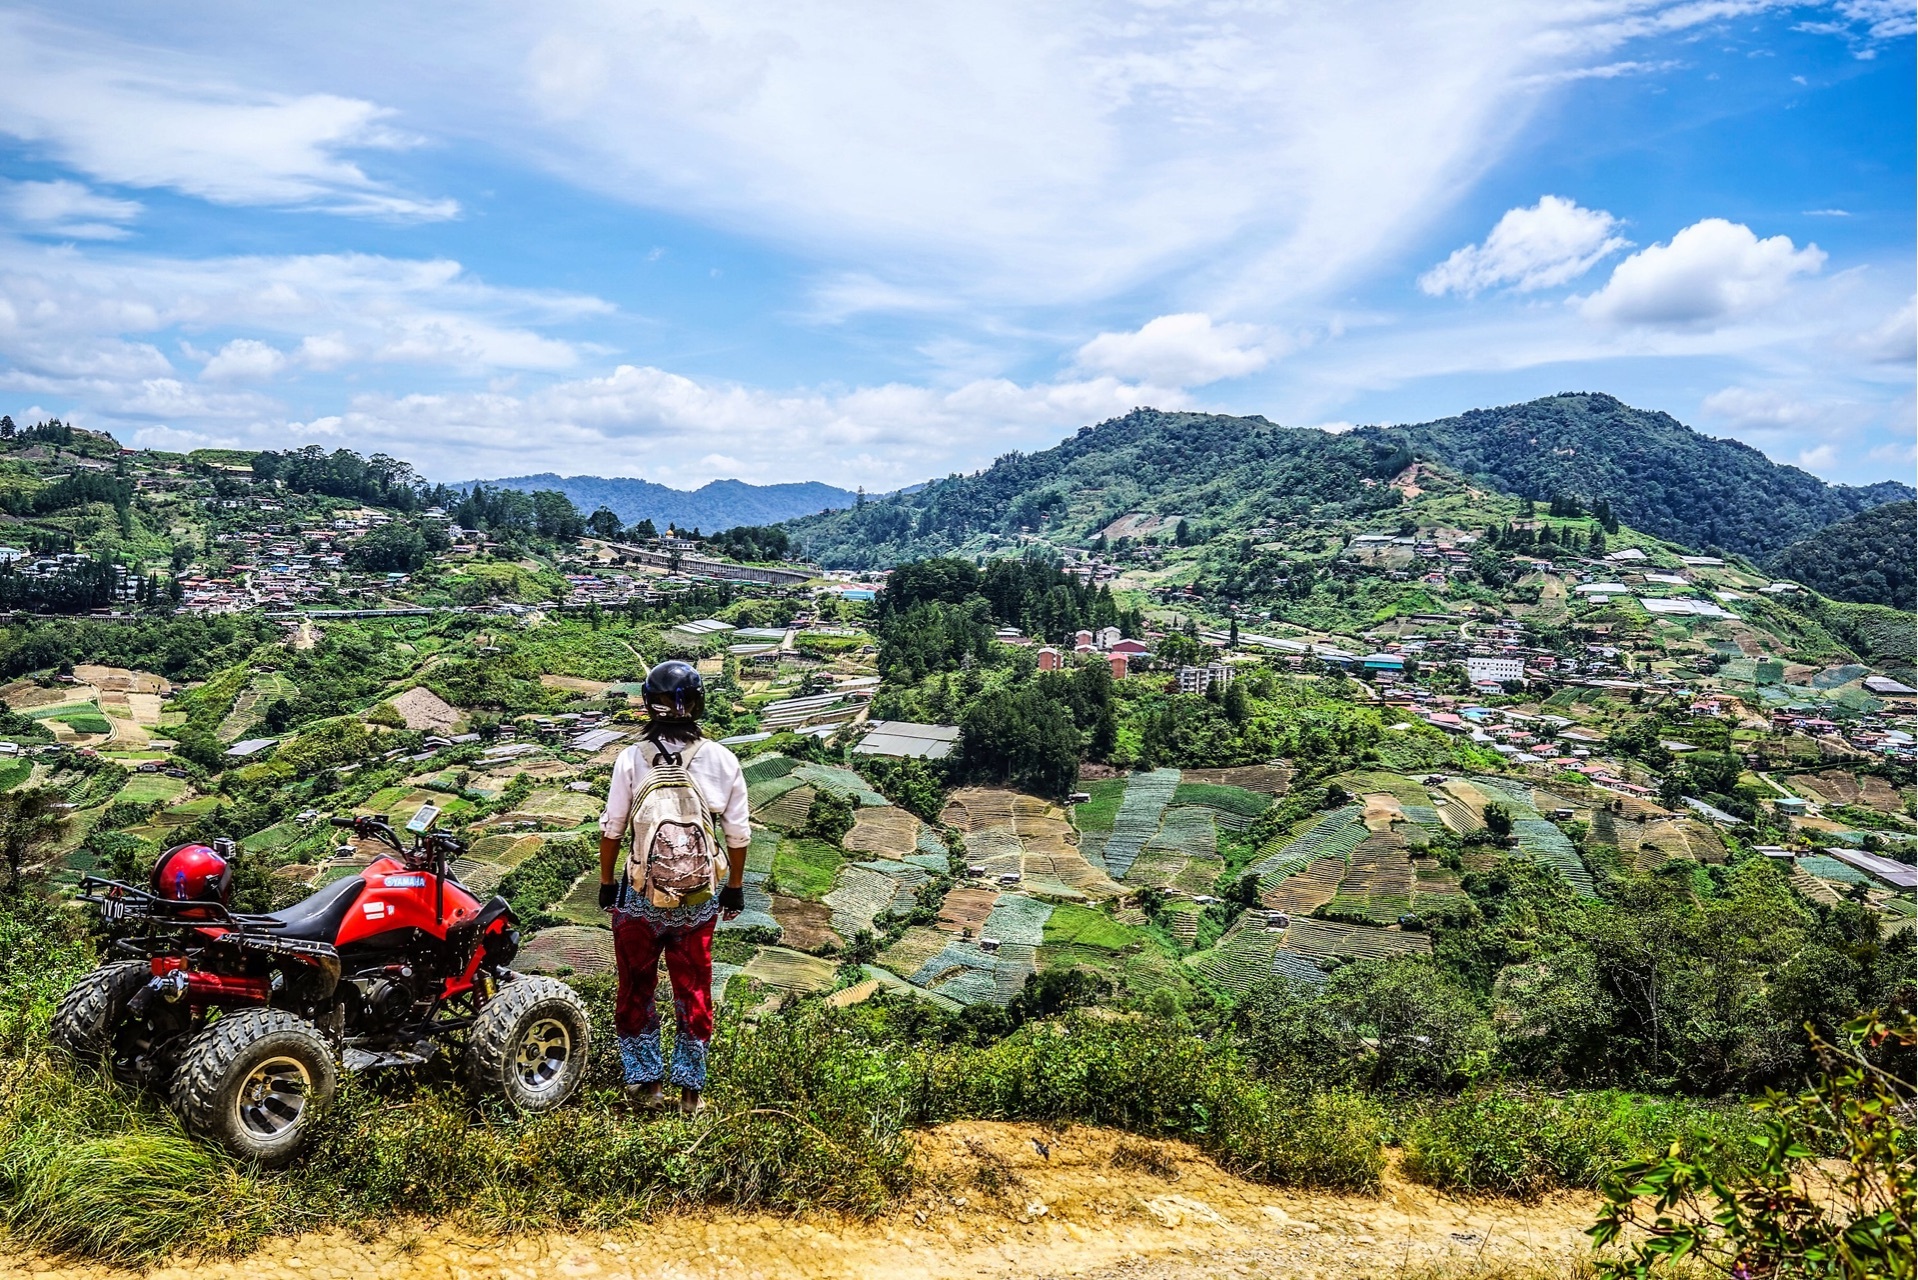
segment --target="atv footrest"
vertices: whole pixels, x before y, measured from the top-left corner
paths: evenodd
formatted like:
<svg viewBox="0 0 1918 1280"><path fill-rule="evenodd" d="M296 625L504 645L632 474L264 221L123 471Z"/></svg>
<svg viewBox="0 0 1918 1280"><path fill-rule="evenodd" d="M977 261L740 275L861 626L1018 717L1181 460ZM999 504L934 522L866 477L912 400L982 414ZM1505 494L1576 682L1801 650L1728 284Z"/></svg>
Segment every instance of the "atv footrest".
<svg viewBox="0 0 1918 1280"><path fill-rule="evenodd" d="M372 1069L393 1067L410 1068L423 1065L430 1059L431 1054L405 1050L392 1050L378 1051L349 1047L342 1053L342 1065L347 1072L357 1073Z"/></svg>

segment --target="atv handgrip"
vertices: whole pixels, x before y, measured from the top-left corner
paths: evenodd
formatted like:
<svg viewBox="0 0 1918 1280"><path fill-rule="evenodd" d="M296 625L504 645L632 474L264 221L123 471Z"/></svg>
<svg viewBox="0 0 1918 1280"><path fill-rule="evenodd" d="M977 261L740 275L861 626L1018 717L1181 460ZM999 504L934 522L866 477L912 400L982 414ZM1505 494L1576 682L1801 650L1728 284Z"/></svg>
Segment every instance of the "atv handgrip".
<svg viewBox="0 0 1918 1280"><path fill-rule="evenodd" d="M350 817L335 816L329 819L331 825L338 828L353 829L357 827L357 819Z"/></svg>

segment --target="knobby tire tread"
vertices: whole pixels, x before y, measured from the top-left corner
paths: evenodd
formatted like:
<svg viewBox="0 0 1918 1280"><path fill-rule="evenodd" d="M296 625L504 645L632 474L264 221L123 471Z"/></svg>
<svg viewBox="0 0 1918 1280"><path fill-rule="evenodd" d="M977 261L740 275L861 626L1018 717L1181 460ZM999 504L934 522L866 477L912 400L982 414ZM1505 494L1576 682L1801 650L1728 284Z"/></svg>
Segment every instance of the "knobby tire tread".
<svg viewBox="0 0 1918 1280"><path fill-rule="evenodd" d="M481 1012L468 1034L464 1065L468 1086L481 1093L500 1093L513 1049L512 1036L526 1011L548 999L557 999L575 1009L581 1024L590 1028L590 1017L574 989L557 979L543 976L523 976L502 988ZM576 1052L585 1053L588 1045L580 1044Z"/></svg>
<svg viewBox="0 0 1918 1280"><path fill-rule="evenodd" d="M128 980L137 976L142 984L151 973L147 961L112 961L88 973L75 983L62 998L51 1021L50 1028L53 1043L78 1061L92 1064L106 1061L112 1055L115 1006L138 985ZM121 992L124 983L128 991Z"/></svg>
<svg viewBox="0 0 1918 1280"><path fill-rule="evenodd" d="M222 1128L218 1096L238 1057L263 1037L286 1032L311 1039L322 1062L330 1065L333 1060L331 1048L313 1025L289 1012L268 1008L249 1008L228 1013L190 1039L171 1080L169 1103L190 1129L201 1134L215 1134Z"/></svg>

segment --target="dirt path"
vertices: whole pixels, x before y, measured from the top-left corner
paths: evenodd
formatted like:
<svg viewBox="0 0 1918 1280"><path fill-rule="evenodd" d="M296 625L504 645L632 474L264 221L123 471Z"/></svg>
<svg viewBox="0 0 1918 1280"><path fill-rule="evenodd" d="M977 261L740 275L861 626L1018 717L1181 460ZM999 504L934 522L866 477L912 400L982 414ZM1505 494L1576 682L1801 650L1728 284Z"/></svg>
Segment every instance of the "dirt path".
<svg viewBox="0 0 1918 1280"><path fill-rule="evenodd" d="M737 1214L675 1215L611 1234L564 1234L489 1239L445 1224L420 1232L399 1231L368 1243L341 1232L276 1240L245 1260L168 1266L149 1273L150 1280L529 1280L548 1277L598 1277L607 1280L1002 1280L1073 1277L1119 1280L1439 1278L1568 1276L1584 1249L1594 1201L1588 1196L1558 1196L1533 1204L1455 1200L1391 1177L1378 1197L1285 1192L1232 1178L1182 1144L1151 1144L1098 1130L968 1122L930 1132L922 1147L942 1189L927 1192L895 1215L871 1223ZM0 1257L0 1280L109 1280L126 1272L47 1259Z"/></svg>

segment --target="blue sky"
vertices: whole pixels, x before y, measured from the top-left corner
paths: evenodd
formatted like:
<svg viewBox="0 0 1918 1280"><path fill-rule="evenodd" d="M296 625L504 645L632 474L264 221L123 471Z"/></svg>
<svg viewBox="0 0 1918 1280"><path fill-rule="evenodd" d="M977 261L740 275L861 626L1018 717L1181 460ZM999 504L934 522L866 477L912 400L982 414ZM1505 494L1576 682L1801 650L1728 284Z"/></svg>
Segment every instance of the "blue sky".
<svg viewBox="0 0 1918 1280"><path fill-rule="evenodd" d="M190 12L126 3L0 6L0 407L22 421L54 413L150 447L340 445L403 456L441 480L552 470L696 484L718 476L889 487L983 464L1141 404L1254 413L1294 426L1413 421L1569 389L1603 390L1839 481L1913 478L1914 24L1910 5L1877 0L1794 6L1754 0L1480 0L1451 7L1367 2L878 6L814 2L377 6L349 0L300 12L211 0Z"/></svg>

